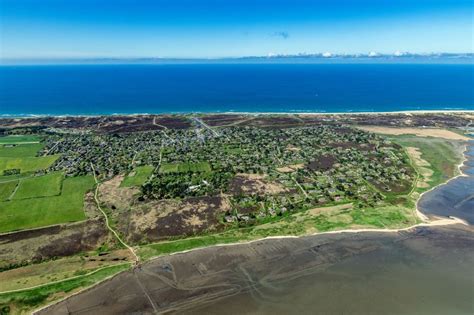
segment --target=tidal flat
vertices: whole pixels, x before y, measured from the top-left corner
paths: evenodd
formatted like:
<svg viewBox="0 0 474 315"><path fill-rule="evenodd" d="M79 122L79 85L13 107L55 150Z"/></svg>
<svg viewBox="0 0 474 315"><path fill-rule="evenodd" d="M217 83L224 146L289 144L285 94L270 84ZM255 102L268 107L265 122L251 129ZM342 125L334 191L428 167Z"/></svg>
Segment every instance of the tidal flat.
<svg viewBox="0 0 474 315"><path fill-rule="evenodd" d="M453 216L462 219L472 225L474 224L474 140L468 142L468 145L465 154L465 161L461 167L462 175L455 178L443 185L441 185L426 193L420 199L418 204L420 211L429 216L442 216L446 217Z"/></svg>
<svg viewBox="0 0 474 315"><path fill-rule="evenodd" d="M474 263L474 229L470 226L457 224L438 227L418 227L407 231L324 234L297 238L277 238L236 245L211 247L157 258L131 271L125 272L82 293L39 311L40 314L136 314L167 313L210 314L285 314L289 313L320 314L472 314L474 310L474 275L471 270Z"/></svg>

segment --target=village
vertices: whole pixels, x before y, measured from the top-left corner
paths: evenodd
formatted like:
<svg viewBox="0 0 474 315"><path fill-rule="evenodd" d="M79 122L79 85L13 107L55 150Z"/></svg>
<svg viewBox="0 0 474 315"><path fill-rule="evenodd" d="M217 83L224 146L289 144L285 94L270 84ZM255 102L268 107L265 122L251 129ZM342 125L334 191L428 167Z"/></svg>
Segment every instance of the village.
<svg viewBox="0 0 474 315"><path fill-rule="evenodd" d="M383 199L382 193L403 193L410 189L415 175L407 156L401 147L376 135L343 125L327 124L288 128L230 127L213 128L199 120L194 122L192 128L182 129L168 129L116 134L100 134L86 133L78 134L51 132L48 136L41 154L61 156L51 167L49 171L63 171L68 176L77 176L91 174L93 165L97 176L103 180L119 175L133 174L137 168L148 166L148 172L140 186L140 199L184 199L194 197L226 195L232 206L223 217L224 222L256 223L260 219L318 206L344 202L356 202L361 207L372 207Z"/></svg>

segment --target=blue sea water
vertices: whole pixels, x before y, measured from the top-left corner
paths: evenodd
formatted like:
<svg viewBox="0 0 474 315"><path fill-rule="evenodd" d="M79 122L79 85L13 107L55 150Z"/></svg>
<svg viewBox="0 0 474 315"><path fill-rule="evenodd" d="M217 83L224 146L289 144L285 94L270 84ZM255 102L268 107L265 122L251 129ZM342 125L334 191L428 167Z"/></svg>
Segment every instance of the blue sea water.
<svg viewBox="0 0 474 315"><path fill-rule="evenodd" d="M80 114L84 115L126 113L235 112L347 112L425 110L450 110L463 109L474 110L474 64L273 64L156 64L152 65L80 65L0 66L0 115L53 115Z"/></svg>

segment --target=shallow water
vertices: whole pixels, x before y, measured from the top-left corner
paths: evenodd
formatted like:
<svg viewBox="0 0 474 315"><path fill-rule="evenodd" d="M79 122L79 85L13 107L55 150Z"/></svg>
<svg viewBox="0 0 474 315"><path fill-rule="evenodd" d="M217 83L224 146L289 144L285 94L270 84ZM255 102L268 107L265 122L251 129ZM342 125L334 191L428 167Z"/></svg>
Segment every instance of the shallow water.
<svg viewBox="0 0 474 315"><path fill-rule="evenodd" d="M190 314L369 314L474 314L474 278L472 266L474 255L471 245L452 244L419 239L406 242L389 242L374 251L352 257L325 269L315 270L302 277L287 281L268 283L256 289L186 311ZM385 238L380 242L387 242Z"/></svg>
<svg viewBox="0 0 474 315"><path fill-rule="evenodd" d="M448 217L452 216L460 218L466 221L470 224L474 224L474 141L470 141L467 152L465 153L467 160L463 163L462 172L467 176L462 176L452 180L447 183L436 188L424 194L418 204L420 211L428 215L432 215Z"/></svg>

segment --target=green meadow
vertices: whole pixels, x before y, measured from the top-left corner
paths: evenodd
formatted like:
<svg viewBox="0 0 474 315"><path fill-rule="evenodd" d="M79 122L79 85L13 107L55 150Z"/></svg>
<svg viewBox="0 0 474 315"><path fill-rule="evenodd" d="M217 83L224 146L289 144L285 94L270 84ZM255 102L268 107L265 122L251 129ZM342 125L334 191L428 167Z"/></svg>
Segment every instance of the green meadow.
<svg viewBox="0 0 474 315"><path fill-rule="evenodd" d="M4 136L0 137L0 144L18 144L25 143L40 142L41 138L39 136L33 135L7 135L9 136Z"/></svg>
<svg viewBox="0 0 474 315"><path fill-rule="evenodd" d="M153 172L154 168L155 167L151 166L145 165L147 166L141 166L137 167L134 171L130 172L124 179L121 184L121 187L124 187L139 186L143 185Z"/></svg>
<svg viewBox="0 0 474 315"><path fill-rule="evenodd" d="M4 201L8 199L11 195L15 189L18 183L18 181L16 180L12 180L12 181L0 183L0 201Z"/></svg>
<svg viewBox="0 0 474 315"><path fill-rule="evenodd" d="M30 144L18 144L11 146L13 145L0 145L0 156L1 158L6 157L35 157L38 151L40 151L43 147L43 145L39 143L34 143Z"/></svg>
<svg viewBox="0 0 474 315"><path fill-rule="evenodd" d="M59 155L44 156L38 157L36 155L42 148L44 144L38 143L31 143L40 140L40 138L36 136L8 136L4 137L0 137L0 177L7 170L18 169L22 173L28 173L49 168L59 157Z"/></svg>
<svg viewBox="0 0 474 315"><path fill-rule="evenodd" d="M204 162L190 163L184 162L186 163L163 163L160 167L160 168L159 172L163 174L174 173L198 172L211 172L211 167L209 163L208 162Z"/></svg>
<svg viewBox="0 0 474 315"><path fill-rule="evenodd" d="M433 175L428 183L430 187L421 188L417 188L417 191L421 192L429 189L442 183L458 174L458 170L457 166L461 163L462 158L460 142L458 141L427 137L421 137L410 135L402 135L398 136L388 136L388 138L404 147L415 147L419 149L421 153L421 158L430 163L429 168L433 171Z"/></svg>
<svg viewBox="0 0 474 315"><path fill-rule="evenodd" d="M27 178L20 180L19 186L12 199L14 200L43 197L59 195L61 192L61 187L63 176L63 174L59 172L56 172L45 175Z"/></svg>
<svg viewBox="0 0 474 315"><path fill-rule="evenodd" d="M84 194L93 188L95 182L92 176L83 176L77 177L67 178L63 180L61 193L57 196L52 196L22 199L18 199L14 198L14 200L0 202L0 232L5 232L30 228L34 228L56 224L83 220L86 218L83 210L84 198ZM57 175L47 178L47 180L52 182L57 180ZM35 188L38 193L40 191ZM37 181L36 184L41 183Z"/></svg>
<svg viewBox="0 0 474 315"><path fill-rule="evenodd" d="M15 169L19 169L21 173L34 172L38 170L46 169L52 165L59 157L59 155L49 155L51 156L35 157L0 157L0 175L6 170Z"/></svg>

